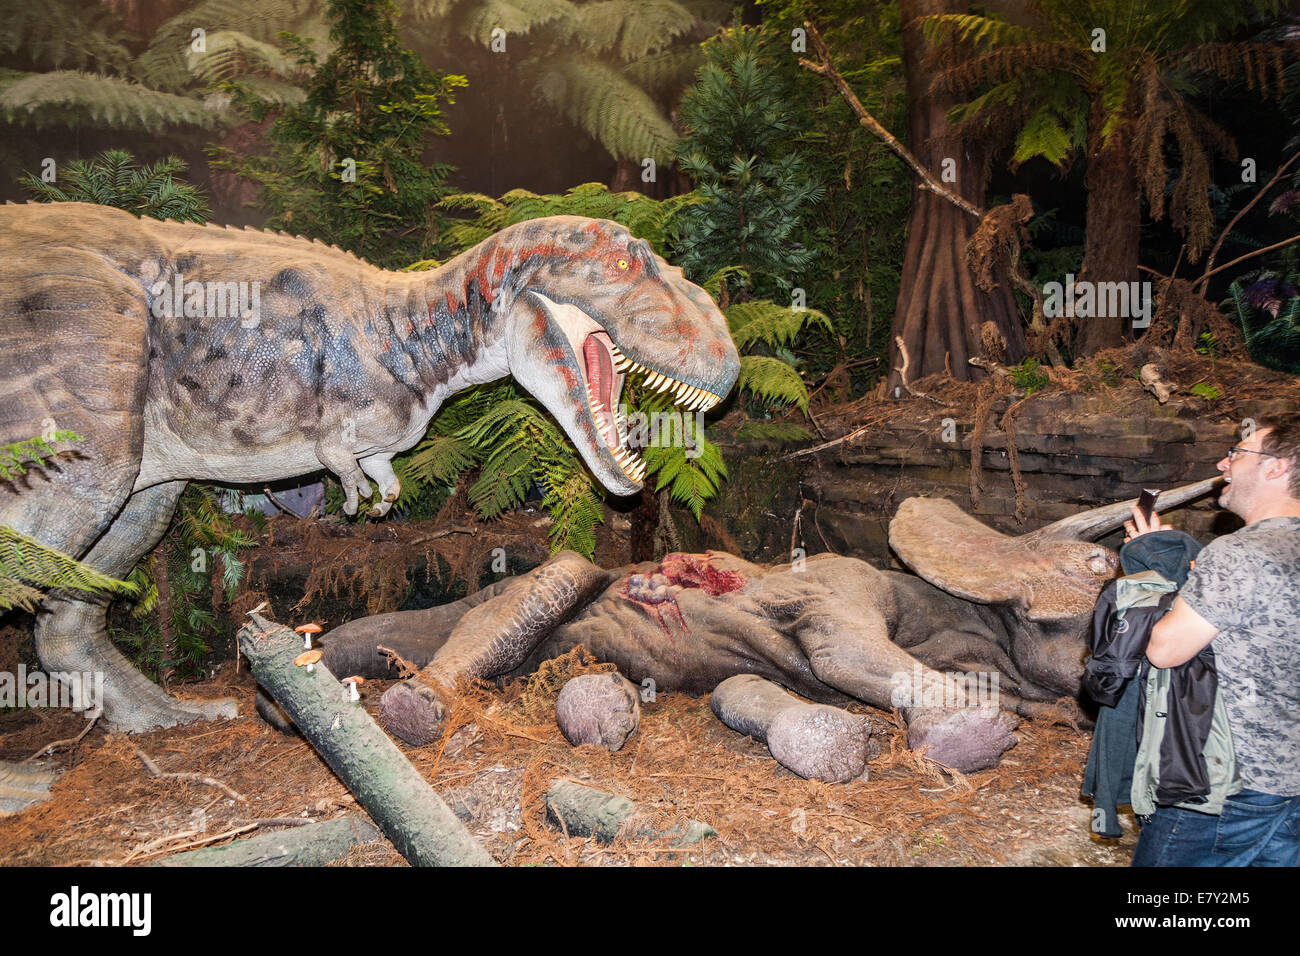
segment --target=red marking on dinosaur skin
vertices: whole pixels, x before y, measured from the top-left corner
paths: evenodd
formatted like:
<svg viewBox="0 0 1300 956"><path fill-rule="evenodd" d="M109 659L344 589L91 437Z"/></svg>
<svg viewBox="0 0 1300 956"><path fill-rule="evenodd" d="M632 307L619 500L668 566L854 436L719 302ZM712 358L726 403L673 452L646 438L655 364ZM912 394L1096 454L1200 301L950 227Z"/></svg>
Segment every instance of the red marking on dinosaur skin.
<svg viewBox="0 0 1300 956"><path fill-rule="evenodd" d="M543 350L542 357L555 368L564 381L567 390L576 390L580 384L576 373L567 363L565 350L558 348Z"/></svg>
<svg viewBox="0 0 1300 956"><path fill-rule="evenodd" d="M655 582L652 577L662 577L657 574L651 577L635 574L626 578L617 594L624 599L641 607L655 620L663 631L673 649L674 656L680 659L680 650L669 626L663 615L666 610L675 616L683 631L690 631L674 598L663 580Z"/></svg>
<svg viewBox="0 0 1300 956"><path fill-rule="evenodd" d="M500 283L503 278L511 262L512 257L508 251L499 249L496 258L492 274L494 283Z"/></svg>
<svg viewBox="0 0 1300 956"><path fill-rule="evenodd" d="M458 303L450 290L446 290L445 297L449 314L455 314L459 307ZM430 316L432 322L433 311L433 307L431 304L430 309Z"/></svg>
<svg viewBox="0 0 1300 956"><path fill-rule="evenodd" d="M716 596L743 588L747 583L743 574L738 571L726 571L710 566L708 554L702 558L697 555L681 553L670 553L661 560L660 571L671 583L682 587L699 588L710 596Z"/></svg>
<svg viewBox="0 0 1300 956"><path fill-rule="evenodd" d="M407 334L409 335L414 334L416 327L416 323L412 320L408 320Z"/></svg>
<svg viewBox="0 0 1300 956"><path fill-rule="evenodd" d="M711 565L712 551L703 556L683 553L670 553L663 558L658 571L649 574L635 573L626 577L617 593L619 597L640 606L655 619L667 637L677 656L681 655L664 615L668 613L674 615L684 631L690 632L672 590L673 586L703 590L708 596L717 596L743 588L747 582L742 572L722 570Z"/></svg>

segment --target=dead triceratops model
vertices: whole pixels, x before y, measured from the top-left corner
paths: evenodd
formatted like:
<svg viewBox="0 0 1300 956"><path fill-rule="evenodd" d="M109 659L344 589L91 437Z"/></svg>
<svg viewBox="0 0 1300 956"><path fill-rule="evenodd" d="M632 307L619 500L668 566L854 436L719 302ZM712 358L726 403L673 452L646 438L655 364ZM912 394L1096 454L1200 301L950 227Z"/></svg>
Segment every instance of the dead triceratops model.
<svg viewBox="0 0 1300 956"><path fill-rule="evenodd" d="M830 780L848 780L862 771L866 743L864 721L834 707L854 699L882 708L899 707L908 727L908 743L949 768L968 772L993 766L1014 740L1015 718L1080 693L1088 631L1097 594L1118 571L1117 555L1092 541L1116 529L1130 516L1130 501L1086 511L1017 537L998 533L943 499L916 497L902 502L888 529L892 550L916 574L880 570L862 560L823 553L769 569L725 553L669 554L660 561L605 571L573 552L560 553L524 575L501 580L454 604L356 619L322 636L325 662L332 672L393 678L391 651L422 670L388 690L381 700L381 718L390 731L413 745L438 740L459 680L522 673L581 644L599 660L612 662L633 685L700 695L712 692L714 712L732 728L766 740L774 755L798 774ZM590 728L587 740L617 747L634 728L635 690L614 681L577 696L579 705L562 708L561 723ZM1161 503L1171 508L1209 492L1218 478L1166 492ZM824 706L799 703L783 687ZM973 686L969 678L978 673L994 678Z"/></svg>
<svg viewBox="0 0 1300 956"><path fill-rule="evenodd" d="M511 375L554 415L596 478L614 494L639 491L646 465L628 442L618 411L624 376L636 371L688 410L707 410L728 393L739 373L739 355L713 299L618 222L569 216L541 218L509 226L435 270L405 273L381 270L335 248L282 233L141 219L119 209L80 203L0 205L0 445L66 429L84 439L45 466L0 486L0 522L120 579L160 541L187 480L264 483L329 469L343 484L348 515L378 487L374 515L386 513L401 491L390 460L419 441L440 404L460 389ZM79 709L102 707L106 723L129 732L236 713L234 701L182 701L170 697L131 666L106 637L105 602L80 592L54 592L44 601L34 633L37 656L49 674L103 674L102 700L89 700L80 686L72 688ZM21 802L4 788L32 790L49 783L0 765L0 811Z"/></svg>

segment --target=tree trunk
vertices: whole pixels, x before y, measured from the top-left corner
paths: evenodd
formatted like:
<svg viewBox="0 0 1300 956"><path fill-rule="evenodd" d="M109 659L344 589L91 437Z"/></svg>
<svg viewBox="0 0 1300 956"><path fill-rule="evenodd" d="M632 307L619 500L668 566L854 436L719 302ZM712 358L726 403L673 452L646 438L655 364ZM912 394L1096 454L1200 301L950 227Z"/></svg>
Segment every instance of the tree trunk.
<svg viewBox="0 0 1300 956"><path fill-rule="evenodd" d="M980 355L980 327L985 321L993 321L1008 343L1007 360L1016 363L1025 353L1024 330L1009 283L1004 277L992 295L980 291L966 262L965 246L978 224L976 218L928 190L915 191L890 348L891 370L902 365L895 338L902 336L909 356L908 380L944 371L946 364L959 381L973 377L966 359ZM955 0L899 0L903 31L903 59L909 115L909 148L937 179L975 205L982 206L989 179L989 144L953 142L945 114L959 102L947 94L933 96L929 88L934 72L922 63L929 46L914 19L925 15L966 12L967 4ZM955 160L956 183L944 176L946 158ZM898 384L898 372L891 372L890 387Z"/></svg>
<svg viewBox="0 0 1300 956"><path fill-rule="evenodd" d="M1141 199L1127 134L1121 128L1104 149L1101 145L1100 131L1104 122L1098 95L1089 120L1090 143L1085 183L1088 193L1084 258L1080 278L1092 283L1138 281L1138 248L1141 220ZM1121 345L1131 334L1131 320L1123 317L1077 318L1076 355L1091 355L1101 349Z"/></svg>

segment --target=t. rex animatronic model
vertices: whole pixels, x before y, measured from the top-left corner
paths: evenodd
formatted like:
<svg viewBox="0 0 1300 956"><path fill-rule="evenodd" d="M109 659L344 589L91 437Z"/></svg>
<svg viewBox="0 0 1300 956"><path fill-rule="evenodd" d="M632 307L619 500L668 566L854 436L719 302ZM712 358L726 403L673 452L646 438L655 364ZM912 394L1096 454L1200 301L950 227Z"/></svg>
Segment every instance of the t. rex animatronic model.
<svg viewBox="0 0 1300 956"><path fill-rule="evenodd" d="M708 295L616 222L562 216L534 220L508 227L434 271L410 273L385 272L335 248L282 234L140 219L117 209L78 203L0 205L0 444L66 429L85 437L72 453L0 490L0 522L122 578L161 538L186 481L261 482L298 477L326 467L343 482L349 515L378 487L375 516L385 513L401 491L390 460L419 441L442 402L459 389L513 375L560 423L596 477L615 495L639 490L645 464L625 443L616 410L625 373L645 368L650 386L670 391L689 409L708 409L730 390L740 363L724 318ZM234 701L184 702L170 698L119 655L106 638L104 601L65 592L48 597L36 623L36 651L47 672L104 672L104 718L131 732L235 713Z"/></svg>
<svg viewBox="0 0 1300 956"><path fill-rule="evenodd" d="M1131 501L1092 509L1015 538L992 530L944 499L913 498L903 501L890 525L891 548L916 574L880 570L860 560L826 554L768 569L725 553L669 554L662 561L605 571L570 551L557 555L527 574L502 580L454 604L358 619L323 635L324 661L333 673L393 678L384 645L423 670L385 692L380 713L388 729L414 745L436 741L459 679L528 673L542 661L582 645L637 684L651 680L656 690L714 695L713 708L729 727L756 735L791 701L774 692L769 680L826 705L856 699L882 708L899 707L908 725L908 743L946 766L965 771L991 767L1014 741L1012 711L1029 716L1051 701L1080 695L1091 616L1099 591L1118 571L1116 554L1090 541L1113 531L1129 517ZM782 762L807 776L841 780L859 725L845 718L833 732L818 737L800 728L806 744L791 743ZM1217 478L1165 492L1161 503L1171 508L1211 491ZM973 688L952 673L998 675L997 684Z"/></svg>

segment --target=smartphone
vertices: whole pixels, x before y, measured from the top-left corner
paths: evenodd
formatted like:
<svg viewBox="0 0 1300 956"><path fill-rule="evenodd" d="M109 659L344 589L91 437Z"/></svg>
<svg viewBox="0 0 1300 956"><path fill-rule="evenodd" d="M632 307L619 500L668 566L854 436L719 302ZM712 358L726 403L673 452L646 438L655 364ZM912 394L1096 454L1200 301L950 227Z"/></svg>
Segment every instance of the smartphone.
<svg viewBox="0 0 1300 956"><path fill-rule="evenodd" d="M1138 507L1145 519L1149 522L1154 514L1156 502L1161 491L1153 489L1144 489L1141 494L1138 500Z"/></svg>

